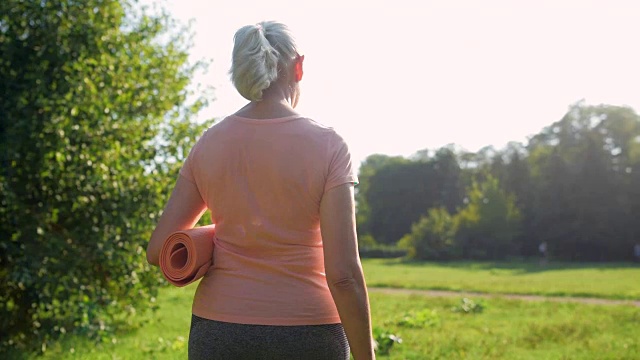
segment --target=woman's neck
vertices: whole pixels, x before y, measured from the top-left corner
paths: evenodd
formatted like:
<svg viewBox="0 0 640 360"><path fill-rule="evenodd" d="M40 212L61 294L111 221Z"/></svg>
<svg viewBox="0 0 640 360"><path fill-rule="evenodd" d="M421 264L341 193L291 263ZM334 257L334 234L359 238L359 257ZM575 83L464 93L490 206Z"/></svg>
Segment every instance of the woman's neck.
<svg viewBox="0 0 640 360"><path fill-rule="evenodd" d="M248 104L236 112L235 114L242 117L260 119L279 118L299 114L292 108L290 97L280 86L273 86L263 92L263 99L260 101L253 101Z"/></svg>

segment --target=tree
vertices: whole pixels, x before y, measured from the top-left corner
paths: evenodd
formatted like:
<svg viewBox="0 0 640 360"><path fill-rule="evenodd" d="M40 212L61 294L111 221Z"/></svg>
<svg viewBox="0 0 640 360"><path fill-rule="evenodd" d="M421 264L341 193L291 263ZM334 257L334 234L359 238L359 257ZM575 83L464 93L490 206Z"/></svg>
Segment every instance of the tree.
<svg viewBox="0 0 640 360"><path fill-rule="evenodd" d="M515 198L516 206L522 214L522 230L516 240L515 255L531 256L536 254L538 245L534 236L536 229L531 226L532 197L533 195L531 178L529 165L527 161L528 152L523 144L515 142L510 142L507 146L494 154L490 166L485 167L484 171L477 172L467 176L478 179L482 178L487 172L497 179L507 193L513 194Z"/></svg>
<svg viewBox="0 0 640 360"><path fill-rule="evenodd" d="M368 201L370 194L369 188L370 190L371 179L376 173L378 171L388 164L396 162L404 162L405 160L401 157L392 157L380 154L374 154L367 157L362 163L359 169L359 184L356 190L355 198L357 206L357 220L358 234L370 236L372 240L373 238L370 227L372 223L371 218L371 210ZM375 238L373 243L376 243Z"/></svg>
<svg viewBox="0 0 640 360"><path fill-rule="evenodd" d="M437 150L433 158L430 162L433 168L433 178L427 180L434 183L437 190L436 200L436 205L445 207L450 213L455 212L457 208L461 205L464 195L464 188L462 180L462 171L459 164L456 153L450 147L444 147Z"/></svg>
<svg viewBox="0 0 640 360"><path fill-rule="evenodd" d="M386 164L370 178L366 197L370 212L367 221L371 234L380 244L395 244L411 229L411 225L416 221L434 204L433 193L430 188L433 184L429 182L431 170L427 163L410 161L403 159Z"/></svg>
<svg viewBox="0 0 640 360"><path fill-rule="evenodd" d="M561 120L553 124L531 139L528 149L530 153L529 159L533 192L531 211L531 226L540 242L548 242L551 254L556 258L576 260L609 260L630 258L637 215L633 212L635 201L633 155L635 140L640 134L640 117L630 108L610 106L588 106L580 102L573 105Z"/></svg>
<svg viewBox="0 0 640 360"><path fill-rule="evenodd" d="M455 224L453 218L445 208L434 208L429 210L428 214L412 225L411 233L405 235L399 242L399 246L408 249L408 257L413 259L426 260L450 260L458 257L458 248L455 242Z"/></svg>
<svg viewBox="0 0 640 360"><path fill-rule="evenodd" d="M463 257L477 259L502 259L514 253L515 242L520 230L521 215L515 204L515 198L502 189L497 179L490 175L481 183L474 181L467 193L467 205L459 211L455 218L456 226L456 241L460 246Z"/></svg>
<svg viewBox="0 0 640 360"><path fill-rule="evenodd" d="M25 347L32 338L45 345L50 340L70 331L97 337L120 326L130 324L136 309L145 309L153 298L160 280L157 270L150 271L145 259L144 248L183 158L205 125L196 125L190 120L206 102L206 97L199 97L192 103L187 103L192 75L201 66L187 64L188 38L168 16L137 9L130 1L64 0L40 1L3 0L0 4L0 140L2 167L0 171L0 327L3 345Z"/></svg>
<svg viewBox="0 0 640 360"><path fill-rule="evenodd" d="M410 232L412 224L419 220L432 207L445 207L452 212L461 204L463 192L460 177L461 170L455 153L449 148L443 148L436 151L433 157L427 156L429 151L423 150L412 160L401 157L389 157L381 155L374 155L367 158L360 168L360 184L357 195L359 233L371 235L381 244L395 244L406 234Z"/></svg>

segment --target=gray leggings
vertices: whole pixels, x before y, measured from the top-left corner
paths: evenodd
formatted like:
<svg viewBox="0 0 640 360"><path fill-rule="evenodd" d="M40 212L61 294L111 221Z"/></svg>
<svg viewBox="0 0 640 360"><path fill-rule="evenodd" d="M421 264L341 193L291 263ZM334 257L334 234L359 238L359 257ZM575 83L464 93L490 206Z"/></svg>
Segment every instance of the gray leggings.
<svg viewBox="0 0 640 360"><path fill-rule="evenodd" d="M188 356L189 360L214 359L234 360L239 359L257 359L264 360L268 359L341 360L349 360L350 350L344 330L341 324L290 326L249 325L223 322L205 319L192 314L192 319L189 337Z"/></svg>

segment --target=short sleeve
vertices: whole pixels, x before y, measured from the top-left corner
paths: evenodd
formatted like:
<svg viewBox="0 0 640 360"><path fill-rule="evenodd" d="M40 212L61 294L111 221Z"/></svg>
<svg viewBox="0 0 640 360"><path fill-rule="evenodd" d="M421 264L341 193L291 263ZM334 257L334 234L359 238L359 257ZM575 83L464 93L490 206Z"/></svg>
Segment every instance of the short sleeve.
<svg viewBox="0 0 640 360"><path fill-rule="evenodd" d="M196 147L194 146L185 160L180 170L179 171L179 175L180 175L189 181L193 183L195 183L195 177L193 171L192 164L194 156L194 151Z"/></svg>
<svg viewBox="0 0 640 360"><path fill-rule="evenodd" d="M196 165L194 164L198 150L201 146L204 137L205 132L191 149L180 170L179 169L179 174L192 183L196 183L195 169Z"/></svg>
<svg viewBox="0 0 640 360"><path fill-rule="evenodd" d="M343 138L336 134L330 143L329 148L329 168L324 190L325 192L334 187L347 183L358 184L358 178L355 171L356 171L348 145Z"/></svg>

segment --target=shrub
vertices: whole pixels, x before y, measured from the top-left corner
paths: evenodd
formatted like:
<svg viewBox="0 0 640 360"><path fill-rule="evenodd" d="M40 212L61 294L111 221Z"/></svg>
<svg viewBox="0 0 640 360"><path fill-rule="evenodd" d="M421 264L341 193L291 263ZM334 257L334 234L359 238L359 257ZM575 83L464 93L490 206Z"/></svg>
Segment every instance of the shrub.
<svg viewBox="0 0 640 360"><path fill-rule="evenodd" d="M412 231L400 240L399 246L408 250L408 257L413 259L426 260L448 260L456 257L457 251L456 244L454 239L455 233L454 221L446 209L442 208L435 208L429 210L428 214L412 226Z"/></svg>
<svg viewBox="0 0 640 360"><path fill-rule="evenodd" d="M362 258L397 258L406 257L408 250L404 249L397 246L389 245L376 245L371 247L363 247L359 248L359 253Z"/></svg>
<svg viewBox="0 0 640 360"><path fill-rule="evenodd" d="M379 245L373 236L369 234L366 234L358 236L358 244L360 248L371 248L375 247Z"/></svg>
<svg viewBox="0 0 640 360"><path fill-rule="evenodd" d="M187 64L186 39L182 32L174 32L171 20L163 14L152 15L136 10L127 0L45 1L2 0L0 4L0 110L0 239L0 347L12 347L28 351L35 342L44 351L48 342L69 332L98 339L120 328L134 325L134 315L151 304L162 281L157 269L150 270L145 258L146 244L177 173L179 165L203 127L188 122L206 101L185 102L190 92L188 88L195 66Z"/></svg>

